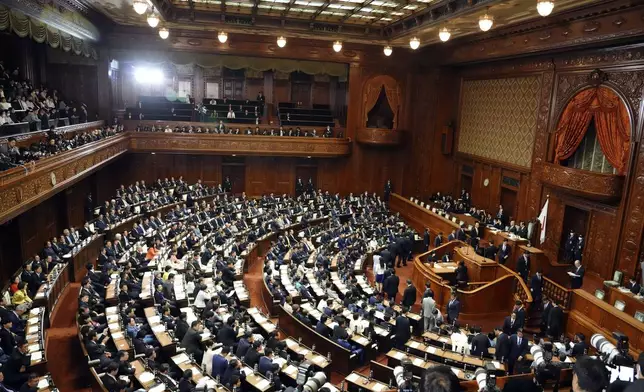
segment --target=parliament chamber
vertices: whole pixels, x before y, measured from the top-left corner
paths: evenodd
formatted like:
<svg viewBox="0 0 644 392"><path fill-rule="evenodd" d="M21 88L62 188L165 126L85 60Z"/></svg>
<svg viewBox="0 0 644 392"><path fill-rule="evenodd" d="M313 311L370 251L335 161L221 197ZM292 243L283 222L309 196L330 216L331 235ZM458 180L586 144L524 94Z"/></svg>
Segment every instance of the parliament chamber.
<svg viewBox="0 0 644 392"><path fill-rule="evenodd" d="M0 391L444 392L641 390L644 380L644 248L644 45L644 2L639 0L146 0L8 0L0 6L0 153Z"/></svg>

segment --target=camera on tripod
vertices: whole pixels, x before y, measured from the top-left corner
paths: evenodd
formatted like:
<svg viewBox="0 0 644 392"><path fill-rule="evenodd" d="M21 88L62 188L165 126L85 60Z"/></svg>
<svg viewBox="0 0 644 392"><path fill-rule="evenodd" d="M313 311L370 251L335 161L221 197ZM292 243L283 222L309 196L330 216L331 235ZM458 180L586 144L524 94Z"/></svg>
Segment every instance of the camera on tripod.
<svg viewBox="0 0 644 392"><path fill-rule="evenodd" d="M497 392L501 390L497 386L496 372L496 368L493 363L488 363L483 367L477 368L474 375L476 381L480 392Z"/></svg>

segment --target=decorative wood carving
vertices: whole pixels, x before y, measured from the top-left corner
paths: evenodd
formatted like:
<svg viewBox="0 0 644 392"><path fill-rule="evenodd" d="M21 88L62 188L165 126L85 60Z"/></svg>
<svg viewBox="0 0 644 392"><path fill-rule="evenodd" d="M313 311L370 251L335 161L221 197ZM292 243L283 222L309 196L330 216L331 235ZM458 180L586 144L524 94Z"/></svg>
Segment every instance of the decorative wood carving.
<svg viewBox="0 0 644 392"><path fill-rule="evenodd" d="M168 126L173 129L176 127L201 127L202 129L215 127L218 123L208 122L174 121L149 120L121 120L126 130L134 131L138 126L145 127L150 127L154 126L158 128L164 128ZM260 126L260 129L279 129L279 125L272 125L262 124L258 125L254 124L234 123L226 124L226 126L230 128L239 128L241 132L247 128L256 129L254 128ZM311 131L316 128L318 135L324 130L320 127L310 126L298 126L303 131ZM338 128L334 128L334 133L344 132L346 130L340 127ZM293 126L288 126L283 129L296 128Z"/></svg>
<svg viewBox="0 0 644 392"><path fill-rule="evenodd" d="M371 128L360 128L356 134L356 141L359 143L374 145L389 146L400 145L403 141L403 132L398 130Z"/></svg>
<svg viewBox="0 0 644 392"><path fill-rule="evenodd" d="M621 198L624 182L624 176L598 173L566 167L551 163L543 163L540 177L543 182L571 193L587 198L595 200L606 201L617 200Z"/></svg>
<svg viewBox="0 0 644 392"><path fill-rule="evenodd" d="M349 139L289 137L269 136L198 134L163 133L154 132L129 132L130 142L130 151L137 152L166 152L208 154L222 154L227 155L234 154L247 155L280 156L329 157L348 156L351 151L351 143Z"/></svg>
<svg viewBox="0 0 644 392"><path fill-rule="evenodd" d="M58 192L106 164L127 151L128 145L128 137L125 133L104 140L88 144L80 148L35 162L31 171L20 168L15 168L0 174L0 223L3 223L39 203L44 199Z"/></svg>
<svg viewBox="0 0 644 392"><path fill-rule="evenodd" d="M75 132L88 129L93 129L102 127L104 125L104 121L96 121L90 122L77 124L66 126L56 128L55 131L57 134L61 134L65 135L71 132ZM30 132L2 137L0 137L0 144L6 143L10 137L15 138L18 143L30 143L33 141L39 140L46 135L48 130L43 130L39 132Z"/></svg>

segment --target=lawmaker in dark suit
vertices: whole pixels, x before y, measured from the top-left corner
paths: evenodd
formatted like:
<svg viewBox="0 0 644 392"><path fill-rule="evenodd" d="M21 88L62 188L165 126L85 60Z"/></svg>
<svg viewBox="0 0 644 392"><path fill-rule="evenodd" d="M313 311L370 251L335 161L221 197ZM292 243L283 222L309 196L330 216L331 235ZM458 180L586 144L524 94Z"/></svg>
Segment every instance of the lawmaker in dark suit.
<svg viewBox="0 0 644 392"><path fill-rule="evenodd" d="M202 363L204 354L203 349L201 345L201 333L203 330L203 326L199 320L192 321L191 327L186 333L181 343L181 347L185 348L187 353L193 355L198 364Z"/></svg>
<svg viewBox="0 0 644 392"><path fill-rule="evenodd" d="M460 302L456 297L456 296L453 292L447 306L447 311L448 321L451 325L452 324L457 320L460 313L460 306L461 308Z"/></svg>
<svg viewBox="0 0 644 392"><path fill-rule="evenodd" d="M533 299L533 303L537 305L541 303L542 295L543 277L541 271L542 270L538 270L535 275L531 279L530 284L530 288L532 295Z"/></svg>
<svg viewBox="0 0 644 392"><path fill-rule="evenodd" d="M637 283L637 282L634 277L631 277L629 282L627 286L627 287L631 292L631 293L635 295L639 294L639 293L641 289L641 285Z"/></svg>
<svg viewBox="0 0 644 392"><path fill-rule="evenodd" d="M517 261L517 272L526 283L527 283L530 270L530 265L529 252L526 251Z"/></svg>
<svg viewBox="0 0 644 392"><path fill-rule="evenodd" d="M508 369L510 375L514 373L514 367L517 361L522 361L528 352L528 340L524 338L522 329L518 329L516 334L510 337L510 350L508 360Z"/></svg>
<svg viewBox="0 0 644 392"><path fill-rule="evenodd" d="M456 239L465 242L467 237L465 231L462 226L457 230L456 235Z"/></svg>
<svg viewBox="0 0 644 392"><path fill-rule="evenodd" d="M410 326L410 322L408 318L404 314L409 310L405 307L403 307L403 313L399 315L396 319L395 324L395 329L396 345L398 349L405 349L405 343L410 339L411 335Z"/></svg>
<svg viewBox="0 0 644 392"><path fill-rule="evenodd" d="M491 346L490 341L487 335L480 332L480 327L476 334L472 339L471 345L471 349L470 353L474 356L481 357L488 354L488 350Z"/></svg>
<svg viewBox="0 0 644 392"><path fill-rule="evenodd" d="M503 332L501 328L497 327L495 330L496 337L495 352L495 357L497 361L503 361L501 362L507 361L509 356L510 350L510 345L509 336Z"/></svg>
<svg viewBox="0 0 644 392"><path fill-rule="evenodd" d="M509 316L505 317L503 325L503 331L506 335L511 336L515 334L519 327L519 325L517 322L517 317L516 313L513 312L511 316Z"/></svg>
<svg viewBox="0 0 644 392"><path fill-rule="evenodd" d="M502 264L506 264L506 263L509 258L511 254L511 248L509 244L508 243L507 239L505 239L502 244L499 248L498 255L498 262Z"/></svg>
<svg viewBox="0 0 644 392"><path fill-rule="evenodd" d="M562 331L563 323L563 312L561 308L553 301L553 306L549 313L548 322L548 335L549 335L555 338L559 338Z"/></svg>
<svg viewBox="0 0 644 392"><path fill-rule="evenodd" d="M226 358L230 351L230 346L223 346L220 354L214 354L212 362L212 376L216 378L218 376L222 378L228 366L228 361Z"/></svg>
<svg viewBox="0 0 644 392"><path fill-rule="evenodd" d="M411 280L407 278L407 286L405 289L403 294L402 305L412 308L411 307L415 304L416 300L417 291L416 289L413 285Z"/></svg>
<svg viewBox="0 0 644 392"><path fill-rule="evenodd" d="M584 334L582 333L577 333L574 337L575 342L572 348L571 352L571 356L574 356L572 357L587 355L588 350L588 346L585 341L586 339Z"/></svg>
<svg viewBox="0 0 644 392"><path fill-rule="evenodd" d="M427 251L429 250L430 242L430 233L428 228L426 228L423 236L425 251Z"/></svg>
<svg viewBox="0 0 644 392"><path fill-rule="evenodd" d="M395 271L392 271L392 275L388 276L383 283L383 290L387 295L388 299L395 301L396 296L398 292L399 280L399 276L395 275Z"/></svg>
<svg viewBox="0 0 644 392"><path fill-rule="evenodd" d="M578 289L582 287L585 270L580 261L576 259L575 266L569 274L571 278L571 289Z"/></svg>
<svg viewBox="0 0 644 392"><path fill-rule="evenodd" d="M438 246L442 245L443 241L443 233L441 232L440 231L436 237L435 236L434 243L434 247L438 247Z"/></svg>

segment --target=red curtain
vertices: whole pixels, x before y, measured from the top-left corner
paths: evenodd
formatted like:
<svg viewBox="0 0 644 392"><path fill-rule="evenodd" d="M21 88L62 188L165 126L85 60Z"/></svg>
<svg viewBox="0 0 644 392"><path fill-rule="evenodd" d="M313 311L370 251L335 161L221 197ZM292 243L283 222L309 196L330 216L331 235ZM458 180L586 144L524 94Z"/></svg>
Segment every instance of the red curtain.
<svg viewBox="0 0 644 392"><path fill-rule="evenodd" d="M586 89L576 95L566 107L557 128L555 156L555 162L559 162L572 156L583 139L591 120L594 118L599 142L603 152L607 159L620 175L625 174L630 148L630 121L626 107L617 94L605 87Z"/></svg>

